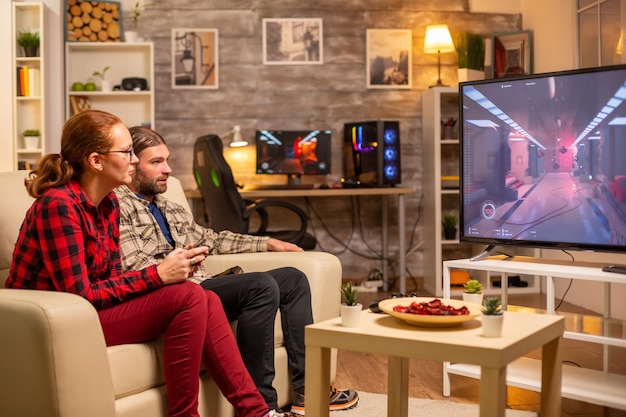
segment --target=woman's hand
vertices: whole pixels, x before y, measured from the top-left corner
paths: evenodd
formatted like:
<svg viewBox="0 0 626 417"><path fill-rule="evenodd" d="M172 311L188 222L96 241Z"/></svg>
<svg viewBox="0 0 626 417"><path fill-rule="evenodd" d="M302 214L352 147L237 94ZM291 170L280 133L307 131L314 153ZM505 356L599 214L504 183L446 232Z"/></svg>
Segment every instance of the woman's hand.
<svg viewBox="0 0 626 417"><path fill-rule="evenodd" d="M205 260L208 255L208 248L204 246L196 248L184 249L178 248L169 253L157 267L158 273L164 285L176 283L184 281L193 275L196 271L201 263Z"/></svg>
<svg viewBox="0 0 626 417"><path fill-rule="evenodd" d="M287 242L273 238L269 238L267 243L267 247L268 251L289 252L303 252L304 250L300 247L292 243Z"/></svg>

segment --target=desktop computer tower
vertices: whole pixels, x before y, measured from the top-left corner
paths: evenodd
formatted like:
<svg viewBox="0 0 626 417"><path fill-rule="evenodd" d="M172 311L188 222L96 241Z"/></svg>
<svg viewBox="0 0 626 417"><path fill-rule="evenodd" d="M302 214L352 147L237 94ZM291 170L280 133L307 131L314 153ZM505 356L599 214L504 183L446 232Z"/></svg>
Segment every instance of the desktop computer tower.
<svg viewBox="0 0 626 417"><path fill-rule="evenodd" d="M345 162L345 175L344 186L348 185L377 187L384 186L393 186L401 183L401 159L399 121L382 121L375 121L344 123Z"/></svg>

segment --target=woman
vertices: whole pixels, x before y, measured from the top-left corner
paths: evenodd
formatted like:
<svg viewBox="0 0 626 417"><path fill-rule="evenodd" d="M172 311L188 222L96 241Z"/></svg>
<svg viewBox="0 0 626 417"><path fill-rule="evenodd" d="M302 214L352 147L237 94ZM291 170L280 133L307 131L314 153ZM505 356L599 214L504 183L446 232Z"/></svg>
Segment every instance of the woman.
<svg viewBox="0 0 626 417"><path fill-rule="evenodd" d="M159 264L134 272L122 272L119 247L119 203L113 191L114 187L130 183L138 160L133 152L131 134L118 117L105 112L89 110L73 115L64 125L61 141L61 154L47 154L26 181L26 189L36 200L28 211L20 230L6 287L70 292L83 296L97 308L107 346L148 341L164 334L164 365L170 416L197 416L200 363L202 362L221 390L234 407L238 416L271 416L277 414L268 408L249 375L238 352L235 340L218 297L214 293L186 280L209 253L206 247L173 250Z"/></svg>

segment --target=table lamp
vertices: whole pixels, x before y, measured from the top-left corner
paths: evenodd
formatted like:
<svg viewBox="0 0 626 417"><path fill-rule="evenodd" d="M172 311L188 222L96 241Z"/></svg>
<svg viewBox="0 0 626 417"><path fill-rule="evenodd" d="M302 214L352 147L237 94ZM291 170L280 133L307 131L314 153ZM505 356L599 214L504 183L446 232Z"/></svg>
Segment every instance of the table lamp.
<svg viewBox="0 0 626 417"><path fill-rule="evenodd" d="M231 136L231 140L229 146L232 147L240 147L247 146L248 142L244 139L241 133L241 128L239 125L235 125L227 134L226 136Z"/></svg>
<svg viewBox="0 0 626 417"><path fill-rule="evenodd" d="M429 87L444 86L442 82L440 73L441 71L441 67L440 54L443 53L453 52L455 49L448 27L445 23L440 25L431 25L427 26L424 44L424 53L429 54L438 53L438 77L437 84Z"/></svg>

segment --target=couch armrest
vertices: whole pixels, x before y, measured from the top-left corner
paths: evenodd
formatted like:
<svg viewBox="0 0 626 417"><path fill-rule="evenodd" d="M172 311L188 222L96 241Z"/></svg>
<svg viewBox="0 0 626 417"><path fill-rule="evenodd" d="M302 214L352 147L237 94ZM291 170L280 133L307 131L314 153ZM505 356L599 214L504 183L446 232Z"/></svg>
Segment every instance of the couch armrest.
<svg viewBox="0 0 626 417"><path fill-rule="evenodd" d="M289 266L297 268L307 275L311 288L313 313L314 321L322 321L339 316L341 299L340 294L342 271L339 259L334 255L324 252L307 251L305 252L269 252L238 254L217 255L209 256L205 261L204 265L208 273L218 273L236 265L242 267L245 272L252 272L265 271L281 267Z"/></svg>
<svg viewBox="0 0 626 417"><path fill-rule="evenodd" d="M32 290L0 289L0 333L2 337L0 344L0 416L76 417L111 417L115 415L114 395L105 342L96 310L88 301L79 296L67 293Z"/></svg>

